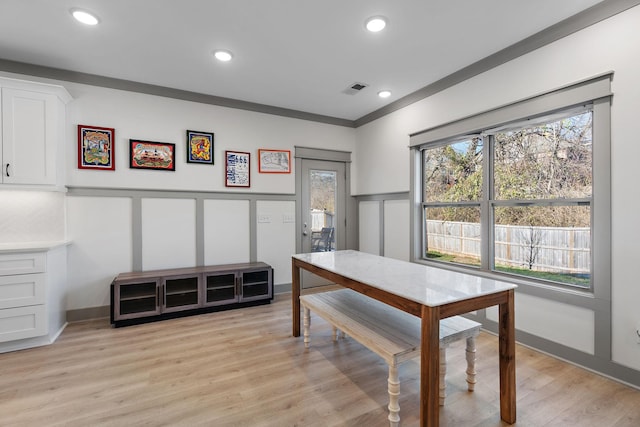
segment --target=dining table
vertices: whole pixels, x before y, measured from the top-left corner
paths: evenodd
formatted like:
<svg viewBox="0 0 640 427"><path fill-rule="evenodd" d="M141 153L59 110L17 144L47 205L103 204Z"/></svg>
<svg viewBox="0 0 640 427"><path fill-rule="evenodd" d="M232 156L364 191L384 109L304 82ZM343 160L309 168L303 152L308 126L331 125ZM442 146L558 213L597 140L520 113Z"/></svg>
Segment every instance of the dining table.
<svg viewBox="0 0 640 427"><path fill-rule="evenodd" d="M442 319L498 305L498 344L500 387L500 418L511 425L516 422L516 380L514 291L517 286L508 282L450 269L376 255L354 250L333 251L293 254L292 262L292 335L299 338L301 331L300 325L301 317L300 302L302 269L347 288L421 318L420 385L420 426L435 427L439 426L439 324Z"/></svg>

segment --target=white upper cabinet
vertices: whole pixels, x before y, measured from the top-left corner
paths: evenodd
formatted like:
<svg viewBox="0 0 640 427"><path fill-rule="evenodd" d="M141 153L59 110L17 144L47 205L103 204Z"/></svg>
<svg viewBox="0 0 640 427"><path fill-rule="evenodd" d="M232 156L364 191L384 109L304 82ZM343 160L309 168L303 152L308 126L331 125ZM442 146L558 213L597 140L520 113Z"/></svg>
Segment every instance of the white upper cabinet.
<svg viewBox="0 0 640 427"><path fill-rule="evenodd" d="M1 183L6 184L62 186L64 174L64 150L66 115L66 103L72 99L65 89L58 86L0 78L1 120L0 158L2 166Z"/></svg>

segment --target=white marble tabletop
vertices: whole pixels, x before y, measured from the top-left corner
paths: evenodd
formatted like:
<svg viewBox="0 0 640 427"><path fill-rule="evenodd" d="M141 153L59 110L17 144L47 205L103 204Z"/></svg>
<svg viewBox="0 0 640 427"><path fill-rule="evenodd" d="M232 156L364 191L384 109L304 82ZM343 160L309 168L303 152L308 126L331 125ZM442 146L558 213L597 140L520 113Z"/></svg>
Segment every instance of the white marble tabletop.
<svg viewBox="0 0 640 427"><path fill-rule="evenodd" d="M470 274L455 272L447 270L370 254L352 250L308 253L292 255L297 259L348 278L425 305L433 307L516 288L514 284L481 277Z"/></svg>

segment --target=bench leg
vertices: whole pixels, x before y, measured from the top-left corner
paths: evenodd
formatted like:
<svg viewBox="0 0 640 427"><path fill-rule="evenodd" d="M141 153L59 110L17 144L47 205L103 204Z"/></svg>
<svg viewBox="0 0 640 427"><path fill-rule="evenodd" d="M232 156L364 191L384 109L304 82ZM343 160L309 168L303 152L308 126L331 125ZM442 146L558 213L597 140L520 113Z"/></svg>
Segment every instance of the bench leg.
<svg viewBox="0 0 640 427"><path fill-rule="evenodd" d="M303 326L304 330L303 328L304 342L305 348L309 348L310 342L310 326L311 320L310 313L310 309L306 307L304 307Z"/></svg>
<svg viewBox="0 0 640 427"><path fill-rule="evenodd" d="M475 367L476 357L476 353L475 336L467 338L466 352L467 368L466 372L467 376L468 391L474 391L474 387L476 382L476 372Z"/></svg>
<svg viewBox="0 0 640 427"><path fill-rule="evenodd" d="M341 330L334 326L332 328L332 337L333 341L337 341L339 338L342 339L346 338L346 336L345 332Z"/></svg>
<svg viewBox="0 0 640 427"><path fill-rule="evenodd" d="M397 367L389 364L388 392L389 396L389 406L388 404L389 414L388 419L389 419L391 427L395 427L399 426L400 419L399 414L400 409L399 404L400 385Z"/></svg>
<svg viewBox="0 0 640 427"><path fill-rule="evenodd" d="M440 367L439 390L439 405L444 406L446 394L446 383L445 379L446 373L446 346L440 346Z"/></svg>

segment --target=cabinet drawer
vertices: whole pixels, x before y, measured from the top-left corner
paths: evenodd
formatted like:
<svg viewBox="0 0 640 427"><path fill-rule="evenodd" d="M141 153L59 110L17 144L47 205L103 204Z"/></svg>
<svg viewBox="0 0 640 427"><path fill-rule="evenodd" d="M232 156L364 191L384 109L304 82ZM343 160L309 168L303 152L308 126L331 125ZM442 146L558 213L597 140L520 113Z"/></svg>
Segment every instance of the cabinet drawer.
<svg viewBox="0 0 640 427"><path fill-rule="evenodd" d="M42 304L45 302L45 274L30 274L10 276L0 276L0 309Z"/></svg>
<svg viewBox="0 0 640 427"><path fill-rule="evenodd" d="M4 254L0 255L0 276L37 273L45 272L46 268L46 253L19 253L17 254Z"/></svg>
<svg viewBox="0 0 640 427"><path fill-rule="evenodd" d="M4 309L0 310L0 342L10 341L47 335L47 320L45 306L42 305Z"/></svg>

